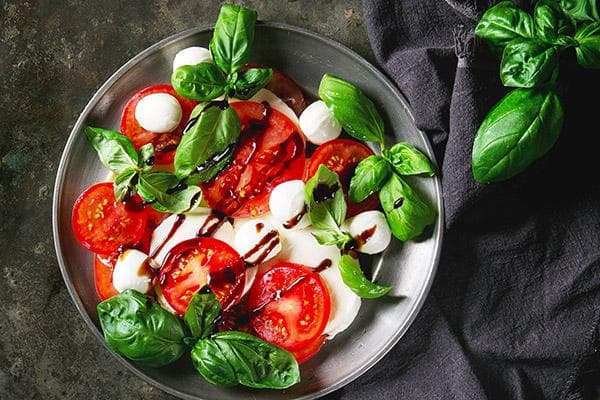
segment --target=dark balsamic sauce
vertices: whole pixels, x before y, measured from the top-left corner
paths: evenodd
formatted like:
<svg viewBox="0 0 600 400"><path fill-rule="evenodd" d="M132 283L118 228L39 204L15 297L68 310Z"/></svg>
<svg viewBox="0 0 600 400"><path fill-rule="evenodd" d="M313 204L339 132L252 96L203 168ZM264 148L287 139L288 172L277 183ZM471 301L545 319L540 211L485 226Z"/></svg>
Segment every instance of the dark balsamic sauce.
<svg viewBox="0 0 600 400"><path fill-rule="evenodd" d="M243 255L243 259L246 260L246 263L250 265L257 265L262 263L273 249L278 245L280 241L278 232L275 230L271 230L264 236L261 239L257 244ZM252 257L258 253L259 251L260 253L253 262L248 260Z"/></svg>
<svg viewBox="0 0 600 400"><path fill-rule="evenodd" d="M148 158L145 163L146 163L147 166L153 166L155 162L155 156L152 156Z"/></svg>
<svg viewBox="0 0 600 400"><path fill-rule="evenodd" d="M135 196L128 196L123 202L123 203L125 207L128 212L140 212L144 210L145 203L139 200L139 198Z"/></svg>
<svg viewBox="0 0 600 400"><path fill-rule="evenodd" d="M284 228L289 229L291 229L297 225L301 220L305 214L306 212L306 207L305 205L301 212L283 224Z"/></svg>
<svg viewBox="0 0 600 400"><path fill-rule="evenodd" d="M393 208L395 209L399 208L403 205L404 201L404 198L400 197L401 198L396 199L393 204Z"/></svg>
<svg viewBox="0 0 600 400"><path fill-rule="evenodd" d="M201 173L213 167L233 153L237 143L231 143L221 152L214 155L209 159L203 163L196 167L196 173Z"/></svg>
<svg viewBox="0 0 600 400"><path fill-rule="evenodd" d="M173 194L179 191L184 190L189 186L182 181L180 181L175 187L167 189L166 192L168 195Z"/></svg>
<svg viewBox="0 0 600 400"><path fill-rule="evenodd" d="M375 232L377 228L377 226L375 225L367 229L362 232L356 237L354 239L356 243L356 248L360 248L372 237Z"/></svg>
<svg viewBox="0 0 600 400"><path fill-rule="evenodd" d="M332 263L332 260L327 258L322 261L321 262L313 271L316 273L319 273L325 270L330 267L331 267Z"/></svg>
<svg viewBox="0 0 600 400"><path fill-rule="evenodd" d="M160 245L151 253L149 257L153 258L163 249L166 244L173 236L183 223L185 220L185 215L183 214L178 214L174 223L166 236Z"/></svg>
<svg viewBox="0 0 600 400"><path fill-rule="evenodd" d="M225 215L221 213L216 210L212 210L210 215L208 215L203 224L197 233L196 237L209 237L213 235L222 225L227 219Z"/></svg>
<svg viewBox="0 0 600 400"><path fill-rule="evenodd" d="M256 224L256 232L259 233L260 233L263 228L264 228L264 223L260 222Z"/></svg>
<svg viewBox="0 0 600 400"><path fill-rule="evenodd" d="M336 193L339 189L339 185L337 183L332 186L323 183L319 183L316 187L313 192L313 198L316 203L333 199Z"/></svg>
<svg viewBox="0 0 600 400"><path fill-rule="evenodd" d="M222 307L225 312L234 305L236 300L240 298L243 292L244 286L244 282L242 282L242 277L245 281L245 275L236 273L230 265L224 268L216 271L209 271L206 280L206 284L216 292L227 293L224 297L224 299L229 299L228 303L223 303Z"/></svg>

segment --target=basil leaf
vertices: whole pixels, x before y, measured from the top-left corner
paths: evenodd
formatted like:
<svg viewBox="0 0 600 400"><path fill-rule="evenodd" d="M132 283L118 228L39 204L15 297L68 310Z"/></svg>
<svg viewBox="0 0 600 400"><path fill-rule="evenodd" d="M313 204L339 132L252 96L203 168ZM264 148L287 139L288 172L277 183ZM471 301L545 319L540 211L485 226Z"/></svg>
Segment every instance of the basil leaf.
<svg viewBox="0 0 600 400"><path fill-rule="evenodd" d="M114 185L114 193L116 201L122 201L131 196L135 191L135 183L138 177L138 172L136 168L130 167L122 172L115 178Z"/></svg>
<svg viewBox="0 0 600 400"><path fill-rule="evenodd" d="M196 200L201 194L201 189L197 186L191 186L178 190L179 180L176 176L168 172L145 172L140 174L137 186L136 186L138 193L144 201L152 204L152 207L161 212L178 213L183 213L190 210L193 207Z"/></svg>
<svg viewBox="0 0 600 400"><path fill-rule="evenodd" d="M400 142L390 148L383 151L383 157L389 161L396 172L401 175L415 175L424 174L430 176L435 176L435 171L433 165L427 156L410 144L405 142Z"/></svg>
<svg viewBox="0 0 600 400"><path fill-rule="evenodd" d="M592 21L598 21L600 18L597 5L597 0L560 0L560 5L566 15L579 22Z"/></svg>
<svg viewBox="0 0 600 400"><path fill-rule="evenodd" d="M203 339L209 336L214 330L217 320L221 313L221 304L212 291L208 290L208 292L202 293L202 290L194 294L186 310L184 320L195 338Z"/></svg>
<svg viewBox="0 0 600 400"><path fill-rule="evenodd" d="M151 302L146 296L139 292L130 289L98 304L97 309L100 322L107 345L117 353L144 366L159 367L169 364L180 358L186 348L183 342L185 335L184 328L180 320L156 304Z"/></svg>
<svg viewBox="0 0 600 400"><path fill-rule="evenodd" d="M587 68L592 68L596 69L600 68L600 22L595 22L586 25L579 29L575 35L575 40L579 43L576 49L577 59L579 64Z"/></svg>
<svg viewBox="0 0 600 400"><path fill-rule="evenodd" d="M535 29L532 17L526 12L515 5L512 1L507 0L500 2L486 11L478 23L475 30L476 35L486 40L491 44L495 46L503 46L516 39L534 38L535 34Z"/></svg>
<svg viewBox="0 0 600 400"><path fill-rule="evenodd" d="M138 163L138 155L132 142L125 136L115 131L91 127L86 127L85 132L87 138L97 152L101 162L110 170L118 174L131 167L137 167Z"/></svg>
<svg viewBox="0 0 600 400"><path fill-rule="evenodd" d="M248 99L255 95L258 91L267 85L271 81L272 75L272 69L266 69L253 68L237 73L238 76L233 88L234 90L234 97L244 100Z"/></svg>
<svg viewBox="0 0 600 400"><path fill-rule="evenodd" d="M373 193L379 191L391 173L391 168L388 162L382 156L372 155L362 160L357 166L350 183L349 192L349 197L355 202L359 202L363 201Z"/></svg>
<svg viewBox="0 0 600 400"><path fill-rule="evenodd" d="M346 232L343 232L339 230L320 230L322 231L313 232L312 234L319 244L324 245L334 245L341 249L343 249L347 244L353 240L352 235Z"/></svg>
<svg viewBox="0 0 600 400"><path fill-rule="evenodd" d="M231 385L236 383L253 388L284 389L300 382L300 374L298 364L292 354L285 350L248 334L234 331L218 333L207 339L198 341L192 352L192 360L195 367L207 381L217 384Z"/></svg>
<svg viewBox="0 0 600 400"><path fill-rule="evenodd" d="M225 73L230 74L236 72L247 63L254 42L255 26L257 15L256 11L244 7L225 3L221 8L210 44L211 53L215 62Z"/></svg>
<svg viewBox="0 0 600 400"><path fill-rule="evenodd" d="M344 221L346 214L347 208L341 184L338 175L330 170L323 164L321 164L314 176L307 181L305 188L305 199L307 207L307 214L310 221L313 226L318 229L340 232L339 228Z"/></svg>
<svg viewBox="0 0 600 400"><path fill-rule="evenodd" d="M436 213L420 196L409 184L396 174L392 174L390 178L382 188L379 193L379 198L386 217L387 221L394 236L402 241L413 239L422 234L425 228L435 222Z"/></svg>
<svg viewBox="0 0 600 400"><path fill-rule="evenodd" d="M192 178L194 183L202 182L210 179L220 172L233 153L233 146L238 140L241 129L241 125L237 112L225 102L223 103L214 103L210 106L205 106L195 121L193 116L176 150L174 162L175 174L181 179L196 174L200 175Z"/></svg>
<svg viewBox="0 0 600 400"><path fill-rule="evenodd" d="M148 143L138 149L138 165L142 170L147 171L151 169L154 164L155 157L154 148L152 143Z"/></svg>
<svg viewBox="0 0 600 400"><path fill-rule="evenodd" d="M226 79L219 67L212 63L205 62L195 65L185 65L178 68L174 71L171 77L171 83L177 93L182 97L198 101L210 101L224 94L226 86Z"/></svg>
<svg viewBox="0 0 600 400"><path fill-rule="evenodd" d="M344 284L350 288L357 295L362 298L372 299L381 297L388 293L393 288L390 286L383 286L369 281L365 276L357 260L347 254L341 256L339 263L339 270Z"/></svg>
<svg viewBox="0 0 600 400"><path fill-rule="evenodd" d="M573 32L573 25L570 20L563 12L559 4L556 0L541 0L536 3L534 14L535 31L538 37L542 40L550 44L554 44L564 46L573 45L576 43L569 37Z"/></svg>
<svg viewBox="0 0 600 400"><path fill-rule="evenodd" d="M554 144L558 138L563 124L563 109L559 99L554 91L546 89L515 89L494 106L482 123L476 135L473 148L472 161L473 176L477 181L485 183L505 180L523 171L532 163L544 155Z"/></svg>
<svg viewBox="0 0 600 400"><path fill-rule="evenodd" d="M359 140L376 142L382 144L384 135L384 123L374 104L362 91L352 84L348 82L328 74L325 74L322 79L318 91L318 95L332 112L337 120L348 133Z"/></svg>
<svg viewBox="0 0 600 400"><path fill-rule="evenodd" d="M531 41L517 41L508 44L504 50L500 68L500 76L504 86L513 87L524 87L528 88L541 85L555 80L558 69L559 52L556 47L544 45Z"/></svg>

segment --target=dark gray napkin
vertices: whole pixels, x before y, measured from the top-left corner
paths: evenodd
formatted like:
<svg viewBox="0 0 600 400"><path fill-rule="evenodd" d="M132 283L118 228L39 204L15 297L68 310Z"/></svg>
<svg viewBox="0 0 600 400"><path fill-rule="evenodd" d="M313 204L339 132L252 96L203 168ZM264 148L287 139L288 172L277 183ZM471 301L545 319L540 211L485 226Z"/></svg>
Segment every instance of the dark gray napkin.
<svg viewBox="0 0 600 400"><path fill-rule="evenodd" d="M566 54L560 67L561 93L566 116L564 129L555 148L525 173L508 182L486 186L474 182L470 168L471 149L476 130L489 109L508 91L500 86L497 61L484 44L473 38L473 29L481 14L493 1L455 0L363 0L369 36L378 61L411 103L418 127L426 132L434 145L443 183L446 218L446 232L442 257L433 287L424 308L401 342L378 364L360 379L328 398L341 399L578 399L590 396L585 390L594 380L599 383L597 350L600 307L600 180L599 114L600 72L577 67L572 53Z"/></svg>

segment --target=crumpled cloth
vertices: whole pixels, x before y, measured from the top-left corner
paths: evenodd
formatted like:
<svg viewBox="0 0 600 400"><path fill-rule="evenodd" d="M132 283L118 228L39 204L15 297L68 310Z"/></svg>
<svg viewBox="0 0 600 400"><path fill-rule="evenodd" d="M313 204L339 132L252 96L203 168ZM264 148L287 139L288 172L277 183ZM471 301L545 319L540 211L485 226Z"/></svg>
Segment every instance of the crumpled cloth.
<svg viewBox="0 0 600 400"><path fill-rule="evenodd" d="M599 106L600 72L577 66L573 49L564 52L560 67L559 92L565 111L565 122L561 137L553 149L524 173L504 183L485 185L474 182L471 171L471 152L475 133L491 107L509 91L499 83L499 61L486 44L472 35L476 22L493 1L461 0L363 0L368 35L379 64L410 102L417 126L427 134L434 147L441 174L446 215L444 244L438 271L428 299L409 331L384 359L356 381L326 398L337 399L595 399L593 384L600 386L599 330L600 302L600 147ZM526 9L531 10L530 2L520 2Z"/></svg>

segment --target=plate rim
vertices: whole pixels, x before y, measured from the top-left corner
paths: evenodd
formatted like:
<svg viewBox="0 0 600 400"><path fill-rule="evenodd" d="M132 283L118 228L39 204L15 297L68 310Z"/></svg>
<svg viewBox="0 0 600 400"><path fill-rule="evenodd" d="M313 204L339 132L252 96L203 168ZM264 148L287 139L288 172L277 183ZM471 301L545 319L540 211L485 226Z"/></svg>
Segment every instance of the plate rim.
<svg viewBox="0 0 600 400"><path fill-rule="evenodd" d="M200 397L186 393L164 384L148 375L108 347L102 335L86 310L71 280L62 253L58 219L62 190L67 162L77 135L81 130L92 109L117 80L137 63L167 44L200 33L204 33L213 30L214 23L188 29L164 38L141 51L116 70L95 92L79 115L65 144L57 170L53 193L52 214L52 225L54 246L60 271L70 296L87 327L107 351L137 377L167 393L185 400L203 400ZM429 294L440 261L444 232L444 204L440 177L438 173L434 178L434 198L438 205L436 225L433 237L435 241L431 269L425 279L425 285L410 309L408 317L396 332L379 351L372 356L370 361L333 385L296 398L298 400L306 400L315 399L335 391L347 385L361 376L379 362L384 356L390 352L405 334L416 318ZM259 20L257 26L295 32L326 44L348 55L356 62L379 78L385 85L393 93L414 123L414 117L407 101L400 91L384 73L356 52L345 45L323 35L306 29L285 23ZM429 138L424 132L417 128L416 130L424 140L426 153L432 161L438 172L439 170Z"/></svg>

